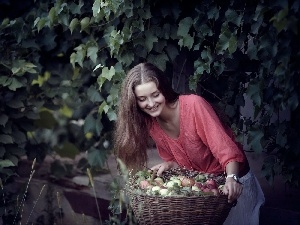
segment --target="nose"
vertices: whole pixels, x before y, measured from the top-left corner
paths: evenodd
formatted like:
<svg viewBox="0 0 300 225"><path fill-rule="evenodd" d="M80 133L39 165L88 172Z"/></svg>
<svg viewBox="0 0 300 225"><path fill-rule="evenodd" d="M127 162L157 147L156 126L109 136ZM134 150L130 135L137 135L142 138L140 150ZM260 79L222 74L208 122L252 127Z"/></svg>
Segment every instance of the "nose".
<svg viewBox="0 0 300 225"><path fill-rule="evenodd" d="M152 98L148 98L147 104L149 107L153 107L155 104Z"/></svg>

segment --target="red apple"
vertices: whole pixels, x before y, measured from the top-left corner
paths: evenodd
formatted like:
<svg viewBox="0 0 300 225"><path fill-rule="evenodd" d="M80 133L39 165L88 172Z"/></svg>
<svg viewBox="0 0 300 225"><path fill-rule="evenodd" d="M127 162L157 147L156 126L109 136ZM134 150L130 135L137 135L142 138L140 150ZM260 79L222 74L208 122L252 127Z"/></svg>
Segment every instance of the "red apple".
<svg viewBox="0 0 300 225"><path fill-rule="evenodd" d="M203 190L201 191L206 192L211 192L211 189L207 188L203 188Z"/></svg>
<svg viewBox="0 0 300 225"><path fill-rule="evenodd" d="M182 186L185 187L190 187L194 185L195 184L195 180L193 178L183 177L184 178L180 178Z"/></svg>
<svg viewBox="0 0 300 225"><path fill-rule="evenodd" d="M217 184L216 184L215 180L211 179L208 179L205 183L209 189L216 189L217 188Z"/></svg>
<svg viewBox="0 0 300 225"><path fill-rule="evenodd" d="M146 180L144 180L140 181L140 185L139 183L141 189L146 189L150 184L150 182Z"/></svg>
<svg viewBox="0 0 300 225"><path fill-rule="evenodd" d="M200 190L203 185L203 183L199 182L195 182L195 184Z"/></svg>

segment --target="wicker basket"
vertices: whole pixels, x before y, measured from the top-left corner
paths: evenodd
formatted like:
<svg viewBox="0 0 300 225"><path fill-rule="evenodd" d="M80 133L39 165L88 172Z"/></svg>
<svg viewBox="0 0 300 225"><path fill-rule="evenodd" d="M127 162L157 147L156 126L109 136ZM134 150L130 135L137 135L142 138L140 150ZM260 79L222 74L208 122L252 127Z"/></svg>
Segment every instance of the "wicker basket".
<svg viewBox="0 0 300 225"><path fill-rule="evenodd" d="M225 220L232 206L233 205L228 203L227 195L211 196L213 195L202 196L154 196L138 193L133 190L127 188L126 191L134 214L140 225L168 225L172 224L177 225L221 225Z"/></svg>
<svg viewBox="0 0 300 225"><path fill-rule="evenodd" d="M152 225L166 225L175 224L182 225L186 224L191 225L216 225L223 224L232 206L227 201L227 196L222 195L218 196L209 196L169 197L165 197L142 195L136 194L129 191L128 194L130 198L130 202L135 216L139 222L139 224Z"/></svg>

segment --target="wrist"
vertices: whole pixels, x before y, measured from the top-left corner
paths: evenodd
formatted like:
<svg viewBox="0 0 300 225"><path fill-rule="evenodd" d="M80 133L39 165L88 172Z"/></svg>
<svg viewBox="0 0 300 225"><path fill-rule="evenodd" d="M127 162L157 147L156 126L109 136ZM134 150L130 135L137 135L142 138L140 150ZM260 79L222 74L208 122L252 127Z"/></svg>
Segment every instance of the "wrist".
<svg viewBox="0 0 300 225"><path fill-rule="evenodd" d="M226 177L226 182L227 180L236 181L234 182L240 183L238 175L234 174L228 174Z"/></svg>

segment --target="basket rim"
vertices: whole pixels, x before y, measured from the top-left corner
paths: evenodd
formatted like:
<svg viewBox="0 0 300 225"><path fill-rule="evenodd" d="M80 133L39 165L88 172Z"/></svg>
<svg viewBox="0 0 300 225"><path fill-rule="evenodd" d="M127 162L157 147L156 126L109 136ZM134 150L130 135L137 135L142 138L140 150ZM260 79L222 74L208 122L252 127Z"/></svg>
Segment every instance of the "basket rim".
<svg viewBox="0 0 300 225"><path fill-rule="evenodd" d="M135 175L131 174L131 175L124 186L123 189L128 195L143 196L143 197L161 199L170 199L174 198L179 199L189 199L208 198L214 200L228 198L226 197L228 196L221 192L220 191L218 195L213 194L213 192L205 192L201 191L197 193L197 191L192 191L196 194L187 195L178 193L177 194L175 193L171 195L163 195L149 194L139 188L137 188L135 183L134 182L137 178ZM187 168L175 168L165 171L169 175L171 174L175 176L184 176L192 178L196 177L196 176L201 174L206 176L206 179L215 179L215 183L216 181L219 187L219 185L224 185L223 182L219 182L214 178L224 179L224 174L207 174L210 175L214 175L209 177L208 178L205 174L198 171L190 170L185 169ZM167 178L163 177L165 178L163 179L169 179ZM153 176L152 179L153 181Z"/></svg>
<svg viewBox="0 0 300 225"><path fill-rule="evenodd" d="M186 196L186 195L169 195L164 196L160 195L149 195L145 193L137 193L132 190L128 189L125 189L125 192L129 192L129 193L134 195L143 196L151 198L157 198L161 199L170 198L180 198L184 199L189 198L189 199L202 198L223 198L228 196L224 194L217 195L219 196L209 194L197 195Z"/></svg>

